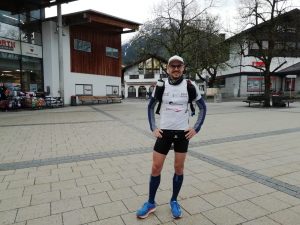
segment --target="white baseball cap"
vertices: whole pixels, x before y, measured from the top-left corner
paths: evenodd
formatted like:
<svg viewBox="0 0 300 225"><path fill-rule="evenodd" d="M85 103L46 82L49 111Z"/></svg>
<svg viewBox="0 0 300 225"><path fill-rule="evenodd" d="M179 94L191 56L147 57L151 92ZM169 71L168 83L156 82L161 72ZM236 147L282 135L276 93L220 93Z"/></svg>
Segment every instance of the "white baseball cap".
<svg viewBox="0 0 300 225"><path fill-rule="evenodd" d="M173 61L180 61L181 63L185 63L184 62L183 58L177 55L173 55L175 56L170 57L168 61L168 65L169 64Z"/></svg>

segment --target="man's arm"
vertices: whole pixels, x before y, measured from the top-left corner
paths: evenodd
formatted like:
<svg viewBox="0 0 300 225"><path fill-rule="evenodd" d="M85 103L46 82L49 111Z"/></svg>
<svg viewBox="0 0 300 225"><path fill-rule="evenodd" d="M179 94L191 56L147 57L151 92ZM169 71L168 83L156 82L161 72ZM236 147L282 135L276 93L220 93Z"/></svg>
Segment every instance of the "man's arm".
<svg viewBox="0 0 300 225"><path fill-rule="evenodd" d="M155 115L154 110L156 103L157 105L158 100L157 100L153 97L152 96L148 104L148 120L150 127L150 128L152 132L157 128L155 120Z"/></svg>
<svg viewBox="0 0 300 225"><path fill-rule="evenodd" d="M196 122L193 128L194 128L194 130L198 133L200 130L204 122L206 116L207 108L205 103L203 99L204 98L201 98L196 101L196 105L198 106L199 110L198 117Z"/></svg>

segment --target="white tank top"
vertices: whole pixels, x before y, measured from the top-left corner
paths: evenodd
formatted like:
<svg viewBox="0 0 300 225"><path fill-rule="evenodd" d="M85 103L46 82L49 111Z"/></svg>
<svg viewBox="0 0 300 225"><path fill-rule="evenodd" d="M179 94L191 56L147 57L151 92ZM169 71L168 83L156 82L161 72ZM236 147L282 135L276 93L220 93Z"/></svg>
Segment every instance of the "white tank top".
<svg viewBox="0 0 300 225"><path fill-rule="evenodd" d="M185 130L189 128L189 117L188 104L188 100L187 81L184 79L180 84L176 85L170 85L168 81L165 82L165 87L162 99L162 103L160 113L160 129L179 130Z"/></svg>

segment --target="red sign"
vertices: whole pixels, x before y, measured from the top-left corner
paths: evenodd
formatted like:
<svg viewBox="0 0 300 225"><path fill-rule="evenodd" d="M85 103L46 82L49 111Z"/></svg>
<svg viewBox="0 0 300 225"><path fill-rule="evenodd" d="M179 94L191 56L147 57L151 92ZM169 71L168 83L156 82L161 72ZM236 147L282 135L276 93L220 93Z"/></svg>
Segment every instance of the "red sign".
<svg viewBox="0 0 300 225"><path fill-rule="evenodd" d="M262 61L254 61L256 62L252 62L252 65L256 67L265 67L265 63Z"/></svg>
<svg viewBox="0 0 300 225"><path fill-rule="evenodd" d="M13 51L16 46L16 42L14 41L7 40L3 39L0 39L0 49L10 50Z"/></svg>

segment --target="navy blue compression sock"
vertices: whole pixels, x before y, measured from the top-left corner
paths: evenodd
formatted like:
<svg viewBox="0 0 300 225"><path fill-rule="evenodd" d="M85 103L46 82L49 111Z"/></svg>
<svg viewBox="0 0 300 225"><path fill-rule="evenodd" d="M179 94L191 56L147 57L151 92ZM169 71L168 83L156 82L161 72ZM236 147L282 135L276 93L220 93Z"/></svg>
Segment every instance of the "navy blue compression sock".
<svg viewBox="0 0 300 225"><path fill-rule="evenodd" d="M173 179L173 192L172 196L171 201L177 201L177 198L181 188L183 181L183 175L180 175L174 174Z"/></svg>
<svg viewBox="0 0 300 225"><path fill-rule="evenodd" d="M150 177L149 190L149 198L148 202L152 204L154 204L155 201L154 201L156 193L160 183L161 176L160 175L158 176L152 176Z"/></svg>

